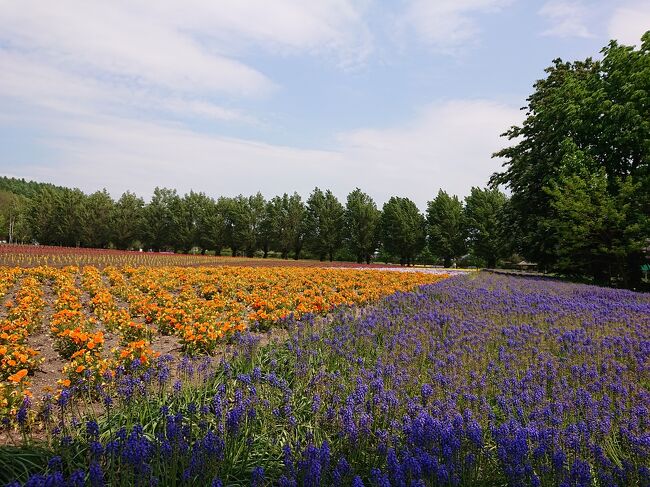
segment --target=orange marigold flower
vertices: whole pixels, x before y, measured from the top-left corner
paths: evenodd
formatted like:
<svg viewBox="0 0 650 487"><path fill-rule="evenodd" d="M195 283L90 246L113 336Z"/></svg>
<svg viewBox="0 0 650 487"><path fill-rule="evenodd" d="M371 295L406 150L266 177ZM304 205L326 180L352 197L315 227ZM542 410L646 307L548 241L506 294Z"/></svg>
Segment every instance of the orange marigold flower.
<svg viewBox="0 0 650 487"><path fill-rule="evenodd" d="M10 376L8 378L9 381L14 383L18 383L27 375L28 371L27 369L21 369L21 370Z"/></svg>

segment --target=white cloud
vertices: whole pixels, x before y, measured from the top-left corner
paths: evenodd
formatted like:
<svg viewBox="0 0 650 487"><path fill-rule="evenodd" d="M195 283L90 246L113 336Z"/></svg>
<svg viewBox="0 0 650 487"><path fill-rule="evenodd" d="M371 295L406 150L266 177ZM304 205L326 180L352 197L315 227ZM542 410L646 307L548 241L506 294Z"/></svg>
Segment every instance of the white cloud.
<svg viewBox="0 0 650 487"><path fill-rule="evenodd" d="M271 2L257 0L243 0L225 3L196 0L180 3L173 0L158 2L157 8L165 18L172 17L195 32L200 32L204 39L214 42L227 50L236 52L240 50L242 42L252 44L264 50L286 54L300 52L321 53L325 52L336 53L343 63L356 59L363 60L372 49L372 37L364 19L367 0L275 0ZM195 15L198 10L202 15Z"/></svg>
<svg viewBox="0 0 650 487"><path fill-rule="evenodd" d="M182 127L106 117L48 121L48 139L44 142L61 163L50 162L45 166L34 165L21 167L16 175L68 185L76 185L89 192L105 186L117 195L127 188L148 196L156 185L172 187L184 192L194 189L214 195L250 194L260 189L267 196L296 190L305 196L316 186L333 189L341 199L357 185L368 192L381 204L394 195L410 196L422 209L440 188L462 196L474 185L485 185L490 175L501 166L489 156L507 142L498 136L512 124L520 121L521 113L515 108L484 100L458 100L434 104L428 107L409 126L383 129L363 129L340 135L338 145L330 150L308 150L196 133Z"/></svg>
<svg viewBox="0 0 650 487"><path fill-rule="evenodd" d="M155 112L164 115L175 115L250 124L257 124L255 118L238 110L223 107L191 96L183 97L135 87L128 87L105 80L82 76L40 63L18 54L0 50L0 65L8 67L0 79L0 99L11 99L20 101L26 107L59 112L67 116L137 111L138 113Z"/></svg>
<svg viewBox="0 0 650 487"><path fill-rule="evenodd" d="M499 137L508 127L521 121L521 112L515 108L487 100L454 100L433 104L426 108L419 117L406 127L386 129L365 129L342 135L341 140L346 158L351 161L359 161L372 169L367 179L368 188L385 200L394 195L409 195L423 208L426 202L441 188L453 194L466 195L472 186L484 186L493 172L500 169L501 161L491 159L491 154L504 146L508 141Z"/></svg>
<svg viewBox="0 0 650 487"><path fill-rule="evenodd" d="M129 6L99 2L5 2L0 10L1 37L13 52L20 52L32 59L87 76L108 77L138 86L158 86L182 92L222 92L239 95L248 95L262 93L272 88L272 83L264 75L240 62L215 52L209 52L190 36L183 33L178 27L147 19L147 12Z"/></svg>
<svg viewBox="0 0 650 487"><path fill-rule="evenodd" d="M613 14L608 27L609 38L618 40L620 44L631 45L640 45L640 39L643 34L650 29L650 4L646 1L636 1L624 5L616 9Z"/></svg>
<svg viewBox="0 0 650 487"><path fill-rule="evenodd" d="M172 1L119 0L108 2L93 0L64 0L56 2L25 1L21 2L0 2L0 103L19 102L27 113L45 109L76 116L93 114L129 118L207 120L259 125L257 118L236 108L243 97L256 99L274 92L279 87L246 59L248 54L262 51L279 55L301 55L320 56L345 67L363 62L372 49L372 39L363 17L367 0L273 0L241 0L234 2L204 0Z"/></svg>
<svg viewBox="0 0 650 487"><path fill-rule="evenodd" d="M275 85L265 75L238 59L243 46L299 52L334 51L347 59L353 51L368 52L368 40L359 7L350 0L326 0L303 2L296 0L217 2L202 0L179 2L164 0L153 2L141 0L108 2L76 0L49 2L27 0L23 2L3 2L0 8L0 42L5 44L4 48L85 76L106 77L134 86L159 87L186 93L225 93L238 96L247 96L267 93Z"/></svg>
<svg viewBox="0 0 650 487"><path fill-rule="evenodd" d="M409 5L401 20L401 30L411 28L422 40L433 48L445 52L453 52L466 45L475 43L480 30L476 17L477 14L492 13L497 12L511 4L515 0L411 0Z"/></svg>
<svg viewBox="0 0 650 487"><path fill-rule="evenodd" d="M551 24L549 28L543 32L543 35L562 38L573 37L593 37L587 26L589 22L589 11L580 1L572 0L550 0L544 4L538 13L543 17Z"/></svg>

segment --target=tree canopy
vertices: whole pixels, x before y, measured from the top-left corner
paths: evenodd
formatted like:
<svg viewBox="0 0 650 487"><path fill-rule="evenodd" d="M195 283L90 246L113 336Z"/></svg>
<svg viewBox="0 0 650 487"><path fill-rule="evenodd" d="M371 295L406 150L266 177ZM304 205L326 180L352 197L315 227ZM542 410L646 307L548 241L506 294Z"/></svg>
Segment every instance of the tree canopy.
<svg viewBox="0 0 650 487"><path fill-rule="evenodd" d="M493 186L504 185L510 190L511 234L516 234L520 252L548 269L579 274L585 272L600 283L619 277L631 286L639 282L643 248L648 245L650 205L650 31L643 36L640 48L623 46L612 40L602 51L602 60L588 59L571 63L556 59L546 71L547 77L537 82L526 108L526 118L521 126L513 127L504 135L517 143L494 154L505 159L504 170L491 178ZM578 242L569 229L573 224L586 240Z"/></svg>
<svg viewBox="0 0 650 487"><path fill-rule="evenodd" d="M457 196L451 196L441 189L434 200L429 201L427 209L427 222L429 230L429 246L432 254L443 259L445 267L450 267L453 260L461 257L467 251L466 240L467 230L465 226L462 203Z"/></svg>

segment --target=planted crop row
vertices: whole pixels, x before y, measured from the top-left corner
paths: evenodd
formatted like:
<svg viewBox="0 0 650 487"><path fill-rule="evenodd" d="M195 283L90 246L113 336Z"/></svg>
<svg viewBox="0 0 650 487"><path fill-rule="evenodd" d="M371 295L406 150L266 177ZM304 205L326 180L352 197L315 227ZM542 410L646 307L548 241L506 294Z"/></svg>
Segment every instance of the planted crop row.
<svg viewBox="0 0 650 487"><path fill-rule="evenodd" d="M50 385L65 388L81 384L93 387L103 382L115 369L137 359L141 364L157 357L156 344L161 335L173 335L186 355L213 354L229 337L250 327L263 330L292 315L297 318L309 313L322 314L339 305L363 304L395 291L411 289L417 285L434 282L444 277L430 274L308 268L239 268L235 267L191 268L108 267L102 270L88 266L81 269L74 267L43 267L4 270L8 289L18 283L14 297L5 303L6 317L1 321L0 350L1 407L4 412L15 413L25 395L30 395L30 377L39 370L42 353L32 348L28 342L37 333L48 333L51 352L58 354L65 363L57 377L51 377ZM115 345L108 351L105 344L108 335L114 337Z"/></svg>

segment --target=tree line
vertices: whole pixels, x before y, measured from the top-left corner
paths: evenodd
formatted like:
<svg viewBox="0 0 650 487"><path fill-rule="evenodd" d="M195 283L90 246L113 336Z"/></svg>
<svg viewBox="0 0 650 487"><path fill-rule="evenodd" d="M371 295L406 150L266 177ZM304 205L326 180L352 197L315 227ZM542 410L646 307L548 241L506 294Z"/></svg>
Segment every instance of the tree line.
<svg viewBox="0 0 650 487"><path fill-rule="evenodd" d="M475 264L494 266L503 255L501 237L498 233L500 213L507 198L498 190L473 188L471 194L463 201L442 191L429 203L424 214L409 198L393 197L379 209L371 196L358 189L353 190L342 204L330 190L314 189L305 202L298 193L276 196L268 200L261 194L213 198L203 193L194 191L181 195L171 188L156 188L149 202L128 191L115 201L105 189L88 195L80 190L22 181L10 178L0 178L0 203L2 231L7 241L83 247L129 249L144 248L156 251L228 253L232 255L267 257L271 253L283 258L309 257L332 261L336 259L370 262L379 256L383 260L410 265L421 262L433 263L439 261L448 267L463 256L470 256Z"/></svg>

